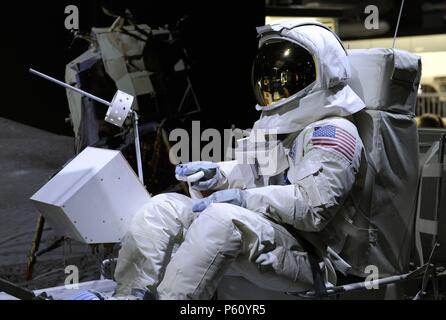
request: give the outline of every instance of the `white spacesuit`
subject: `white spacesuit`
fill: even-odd
[[[253,85],[258,102],[257,109],[262,111],[261,117],[254,125],[250,138],[239,143],[240,153],[249,152],[249,146],[255,134],[272,131],[277,134],[278,144],[267,168],[260,167],[257,162],[248,164],[235,160],[215,164],[203,162],[185,164],[177,168],[177,176],[181,178],[201,171],[205,173],[200,180],[191,184],[191,198],[178,194],[163,194],[155,196],[134,216],[121,248],[115,274],[117,283],[116,296],[129,296],[133,289],[148,289],[162,299],[210,299],[229,266],[233,267],[247,279],[264,288],[283,291],[300,291],[312,288],[314,281],[311,259],[315,258],[322,270],[325,283],[335,284],[336,280],[335,268],[340,271],[356,267],[339,257],[347,236],[337,218],[340,208],[351,205],[345,201],[354,184],[361,162],[363,145],[357,129],[348,117],[366,107],[363,102],[346,83],[350,73],[345,50],[337,37],[323,26],[309,24],[299,25],[276,24],[259,28],[260,40],[258,54],[253,67]],[[207,190],[216,191],[210,196],[204,199],[200,192]],[[310,257],[307,251],[309,242],[314,251]]]

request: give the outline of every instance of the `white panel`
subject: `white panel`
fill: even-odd
[[[150,196],[129,165],[119,151],[101,149],[88,147],[37,192],[31,198],[36,204],[39,210],[49,222],[58,234],[87,243],[111,243],[120,242],[132,217],[145,202],[149,200]]]
[[[121,127],[126,119],[131,109],[134,99],[134,97],[122,91],[118,90],[115,94],[107,112],[104,120],[119,127]]]

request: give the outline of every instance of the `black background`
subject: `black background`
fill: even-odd
[[[251,67],[257,46],[256,27],[264,24],[265,0],[234,1],[159,0],[69,0],[47,1],[3,1],[1,7],[0,31],[1,37],[1,94],[0,116],[54,132],[72,135],[71,126],[64,121],[69,114],[65,90],[27,73],[30,66],[60,79],[64,79],[65,65],[87,49],[86,42],[78,41],[71,45],[74,36],[63,26],[66,16],[63,9],[70,4],[78,6],[80,13],[80,31],[87,32],[93,27],[109,27],[114,19],[103,14],[101,5],[118,12],[128,7],[139,22],[147,24],[154,28],[168,24],[173,25],[186,14],[189,18],[183,30],[184,39],[192,62],[192,80],[204,112],[195,119],[204,121],[202,127],[228,128],[233,124],[241,128],[251,127],[260,114],[254,109],[255,102],[250,82]],[[444,10],[423,11],[424,0],[410,0],[405,3],[399,31],[400,36],[446,32]],[[376,4],[379,9],[380,19],[388,22],[390,27],[387,33],[369,37],[393,37],[401,0],[340,0],[332,2],[352,5],[353,9],[341,13],[340,24],[356,22],[361,25],[366,16],[364,9],[367,4]],[[330,0],[321,2],[329,6]],[[433,4],[442,2],[431,0]],[[358,29],[358,38],[362,34]]]
[[[64,79],[65,65],[86,50],[87,44],[79,40],[71,45],[73,36],[64,26],[66,15],[63,11],[67,5],[73,4],[79,7],[80,31],[87,32],[93,27],[109,27],[114,19],[103,14],[101,9],[102,5],[119,12],[127,6],[138,20],[155,28],[167,24],[174,25],[176,21],[186,14],[189,18],[183,32],[193,67],[192,80],[204,112],[196,119],[206,119],[216,128],[229,128],[233,123],[240,127],[250,127],[258,115],[254,108],[255,103],[250,82],[250,72],[257,45],[257,41],[255,27],[264,24],[264,1],[248,1],[243,8],[240,3],[233,1],[100,1],[69,1],[9,2],[3,4],[1,28],[2,40],[2,100],[0,108],[0,117],[5,117],[53,132],[64,134],[72,134],[72,129],[64,120],[69,114],[65,90],[28,73],[28,68],[32,67],[60,79]]]

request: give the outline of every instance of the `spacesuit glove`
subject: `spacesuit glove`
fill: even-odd
[[[191,186],[191,188],[200,191],[205,191],[210,190],[215,187],[223,180],[223,176],[217,164],[212,162],[202,161],[197,161],[184,164],[177,165],[175,172],[175,176],[177,180],[189,182]]]
[[[194,212],[200,212],[204,210],[212,203],[227,203],[246,208],[245,191],[238,189],[226,189],[228,190],[223,190],[215,192],[210,196],[199,201],[193,205],[192,210]]]

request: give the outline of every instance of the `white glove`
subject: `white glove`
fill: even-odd
[[[196,162],[192,162],[184,164],[177,165],[175,172],[175,176],[177,180],[189,182],[192,188],[199,191],[203,191],[210,190],[219,184],[223,180],[223,176],[220,171],[218,165],[212,162],[200,161]]]

